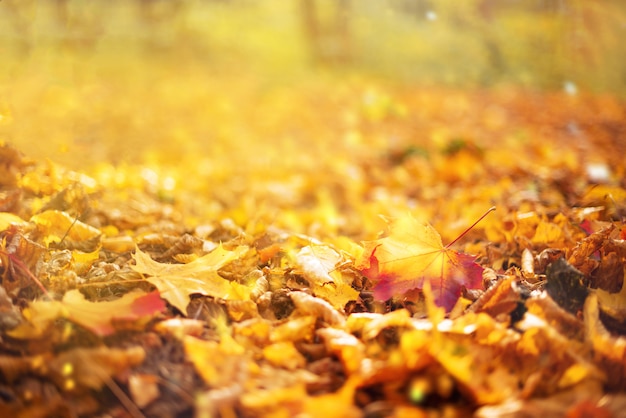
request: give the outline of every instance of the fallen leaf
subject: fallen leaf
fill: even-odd
[[[548,294],[562,307],[571,313],[575,313],[582,308],[585,300],[588,294],[588,290],[585,281],[585,276],[564,259],[561,258],[549,265],[546,272],[547,280],[545,287]]]
[[[78,348],[67,351],[60,354],[46,365],[44,371],[48,367],[53,378],[58,386],[66,390],[73,390],[77,387],[83,387],[91,389],[99,389],[109,381],[112,377],[123,372],[131,367],[142,363],[145,357],[145,351],[140,347],[136,346],[125,349],[120,349],[104,347],[90,348]]]
[[[159,332],[164,333],[169,333],[175,336],[176,338],[181,339],[186,335],[196,336],[200,336],[204,327],[203,321],[187,318],[172,318],[162,321],[155,325],[154,329]]]
[[[443,246],[440,235],[430,224],[418,221],[411,216],[405,216],[391,222],[389,236],[375,241],[366,242],[363,256],[357,265],[366,277],[376,281],[373,293],[377,299],[385,300],[397,294],[402,294],[413,289],[422,289],[426,280],[431,283],[436,304],[450,311],[459,298],[463,287],[470,289],[480,288],[482,284],[482,267],[474,262],[474,257]]]
[[[498,281],[484,292],[469,309],[470,312],[485,312],[494,317],[504,314],[508,315],[516,309],[523,302],[517,285],[515,284],[517,279],[514,275],[509,275]]]
[[[359,292],[352,288],[342,274],[338,267],[344,260],[340,253],[328,246],[320,245],[310,245],[300,249],[295,258],[297,268],[296,272],[300,274],[308,280],[315,295],[323,298],[330,302],[337,309],[343,309],[350,300],[357,300]]]
[[[0,282],[7,292],[10,293],[15,289],[21,287],[27,287],[34,284],[38,286],[43,293],[47,292],[37,277],[41,266],[41,261],[44,257],[45,247],[28,238],[19,226],[13,224],[6,230],[0,234],[0,264],[3,268],[0,271]]]
[[[96,250],[92,252],[87,253],[75,250],[72,253],[73,266],[78,275],[86,274],[93,264],[98,260],[100,255],[100,251]]]
[[[200,375],[207,384],[217,387],[233,383],[240,374],[245,371],[247,358],[244,348],[228,336],[224,335],[219,343],[214,341],[206,341],[190,336],[184,336],[183,340],[186,356],[193,364]]]
[[[159,380],[159,377],[155,375],[134,373],[129,377],[128,382],[129,391],[133,400],[137,405],[138,407],[143,408],[159,397],[160,393],[158,384]]]
[[[585,337],[586,341],[591,344],[597,358],[601,360],[600,364],[607,376],[608,381],[611,386],[618,387],[623,387],[626,383],[626,337],[620,336],[613,336],[605,327],[600,318],[599,298],[595,293],[591,293],[584,303],[584,315]]]
[[[74,391],[81,388],[99,389],[113,377],[131,367],[142,363],[145,357],[145,352],[142,348],[137,346],[126,349],[119,349],[102,346],[94,348],[77,348],[65,351],[53,357],[49,353],[42,355],[18,358],[13,358],[5,356],[0,356],[0,370],[8,381],[12,382],[20,376],[26,373],[39,376],[48,376],[53,379],[59,388],[66,391]]]
[[[13,303],[11,299],[7,294],[4,287],[0,286],[0,331],[11,329],[16,327],[20,323],[22,319],[19,311],[17,307]]]
[[[590,288],[598,288],[611,293],[617,293],[622,289],[624,281],[624,260],[619,257],[614,251],[606,254],[599,260],[598,267],[590,273]]]
[[[567,261],[574,267],[586,275],[590,274],[592,270],[596,268],[596,263],[590,263],[589,257],[601,248],[606,242],[610,234],[616,227],[612,224],[596,232],[593,233],[578,243],[573,249],[570,256]]]
[[[276,367],[281,367],[289,370],[293,370],[304,367],[306,364],[306,360],[296,348],[292,342],[286,341],[274,343],[263,348],[263,356],[268,362]]]
[[[78,290],[67,291],[63,298],[62,303],[67,313],[69,320],[82,326],[101,336],[110,335],[115,331],[115,321],[131,322],[151,317],[155,314],[161,312],[165,309],[165,305],[159,297],[157,292],[145,293],[141,291],[134,291],[126,294],[120,298],[112,301],[94,302],[87,301]]]
[[[328,246],[320,245],[310,245],[301,248],[295,256],[296,264],[299,270],[311,281],[317,285],[323,285],[329,283],[335,283],[340,277],[339,273],[336,269],[337,265],[343,260],[339,253]]]
[[[0,212],[0,231],[4,231],[12,225],[23,226],[27,224],[22,218],[12,213],[8,212]]]
[[[602,289],[598,289],[595,291],[601,311],[610,317],[616,320],[620,323],[626,323],[626,286],[622,286],[621,290],[616,293],[611,293]],[[623,275],[626,268],[626,266],[621,265]]]
[[[358,377],[352,377],[336,392],[314,397],[305,397],[302,413],[299,415],[304,418],[325,416],[326,417],[333,417],[354,418],[363,416],[362,412],[354,405],[355,391],[357,386],[360,382]]]
[[[317,335],[324,341],[328,351],[336,355],[341,361],[348,373],[353,373],[358,370],[365,355],[365,348],[362,342],[352,334],[340,329],[328,328],[321,328],[317,331]]]
[[[54,210],[49,210],[35,215],[30,219],[37,227],[39,233],[43,238],[43,240],[47,245],[53,242],[59,242],[63,239],[67,239],[75,242],[86,241],[92,239],[97,240],[101,235],[101,231],[96,228],[82,222],[71,216],[65,212]]]
[[[241,246],[232,251],[225,250],[221,245],[213,251],[186,264],[176,264],[160,263],[153,260],[148,255],[137,248],[133,257],[137,264],[131,268],[139,273],[149,276],[146,280],[156,286],[162,297],[182,313],[186,315],[191,294],[200,294],[224,299],[249,300],[251,289],[244,285],[224,279],[216,272],[222,267],[245,254],[248,250],[248,246]]]
[[[305,340],[307,341],[312,339],[315,327],[316,320],[315,316],[310,315],[291,319],[288,322],[278,325],[272,329],[270,338],[272,342],[291,341]]]
[[[148,319],[165,309],[165,305],[157,292],[146,293],[142,291],[133,291],[113,301],[97,302],[88,301],[79,290],[71,290],[66,293],[61,301],[34,301],[24,310],[23,314],[27,321],[10,332],[13,337],[26,339],[40,337],[45,331],[51,322],[59,318],[65,318],[87,329],[100,336],[112,335],[116,330],[116,323],[124,322],[128,323]]]
[[[317,316],[328,324],[332,325],[343,326],[345,323],[345,318],[334,309],[329,303],[324,300],[300,291],[292,291],[289,295],[293,302],[297,311],[303,314]]]

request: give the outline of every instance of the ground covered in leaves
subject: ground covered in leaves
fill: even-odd
[[[0,149],[0,415],[15,417],[237,417],[359,417],[623,416],[626,405],[626,291],[623,285],[626,256],[626,172],[626,105],[614,98],[507,90],[465,92],[431,88],[400,89],[357,80],[333,91],[318,85],[256,97],[259,107],[245,110],[248,126],[227,131],[202,153],[184,153],[179,165],[160,168],[146,165],[96,166],[82,174],[54,162],[33,159],[5,143]],[[466,229],[492,207],[497,208],[466,233]]]

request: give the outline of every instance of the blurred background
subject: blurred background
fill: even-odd
[[[98,162],[167,164],[205,155],[207,168],[223,158],[231,162],[258,160],[267,164],[272,147],[293,156],[295,164],[304,163],[295,156],[302,147],[322,153],[329,149],[321,138],[365,147],[377,140],[355,127],[363,117],[371,121],[407,117],[406,92],[430,92],[434,98],[454,92],[515,92],[609,95],[622,99],[626,91],[626,3],[621,0],[285,0],[49,0],[1,0],[0,5],[0,55],[0,140],[13,143],[33,158],[50,158],[74,168],[85,169]],[[392,132],[383,142],[401,134]],[[462,115],[472,118],[471,108]]]

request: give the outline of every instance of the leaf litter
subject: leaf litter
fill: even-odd
[[[0,148],[3,170],[0,222],[0,416],[195,416],[199,417],[354,416],[507,416],[620,416],[626,403],[626,289],[623,285],[626,256],[624,167],[615,155],[623,155],[624,135],[602,131],[602,123],[623,124],[623,107],[592,97],[606,113],[594,114],[566,99],[551,96],[547,124],[535,117],[529,99],[506,100],[508,125],[476,124],[454,133],[440,91],[410,94],[390,93],[406,111],[429,108],[442,118],[419,122],[378,109],[375,119],[348,95],[340,100],[348,121],[353,149],[338,148],[314,164],[302,158],[300,167],[277,165],[260,178],[252,161],[245,175],[222,176],[223,187],[201,188],[192,180],[166,197],[156,189],[135,186],[138,173],[128,166],[115,183],[106,172],[93,172],[98,181],[48,162],[31,161],[6,144]],[[570,139],[560,128],[573,114],[597,128],[586,138],[589,152],[563,147]],[[464,234],[464,230],[492,204],[499,209]],[[590,163],[603,165],[603,178],[587,175]],[[434,139],[422,145],[411,132],[424,130]],[[400,139],[394,142],[375,139],[392,130]],[[514,138],[515,128],[528,134],[524,142]],[[550,148],[542,135],[548,135],[558,145]],[[470,98],[447,92],[464,103]],[[492,146],[490,138],[504,138]]]

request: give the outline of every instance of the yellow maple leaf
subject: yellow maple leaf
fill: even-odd
[[[230,262],[240,257],[248,251],[248,246],[241,246],[232,251],[225,250],[221,245],[213,251],[186,264],[174,264],[162,263],[152,260],[149,255],[137,248],[134,257],[136,264],[132,269],[149,277],[146,280],[156,286],[162,297],[184,314],[189,303],[191,294],[200,294],[219,298],[235,300],[249,300],[251,289],[247,286],[224,279],[216,272]]]

